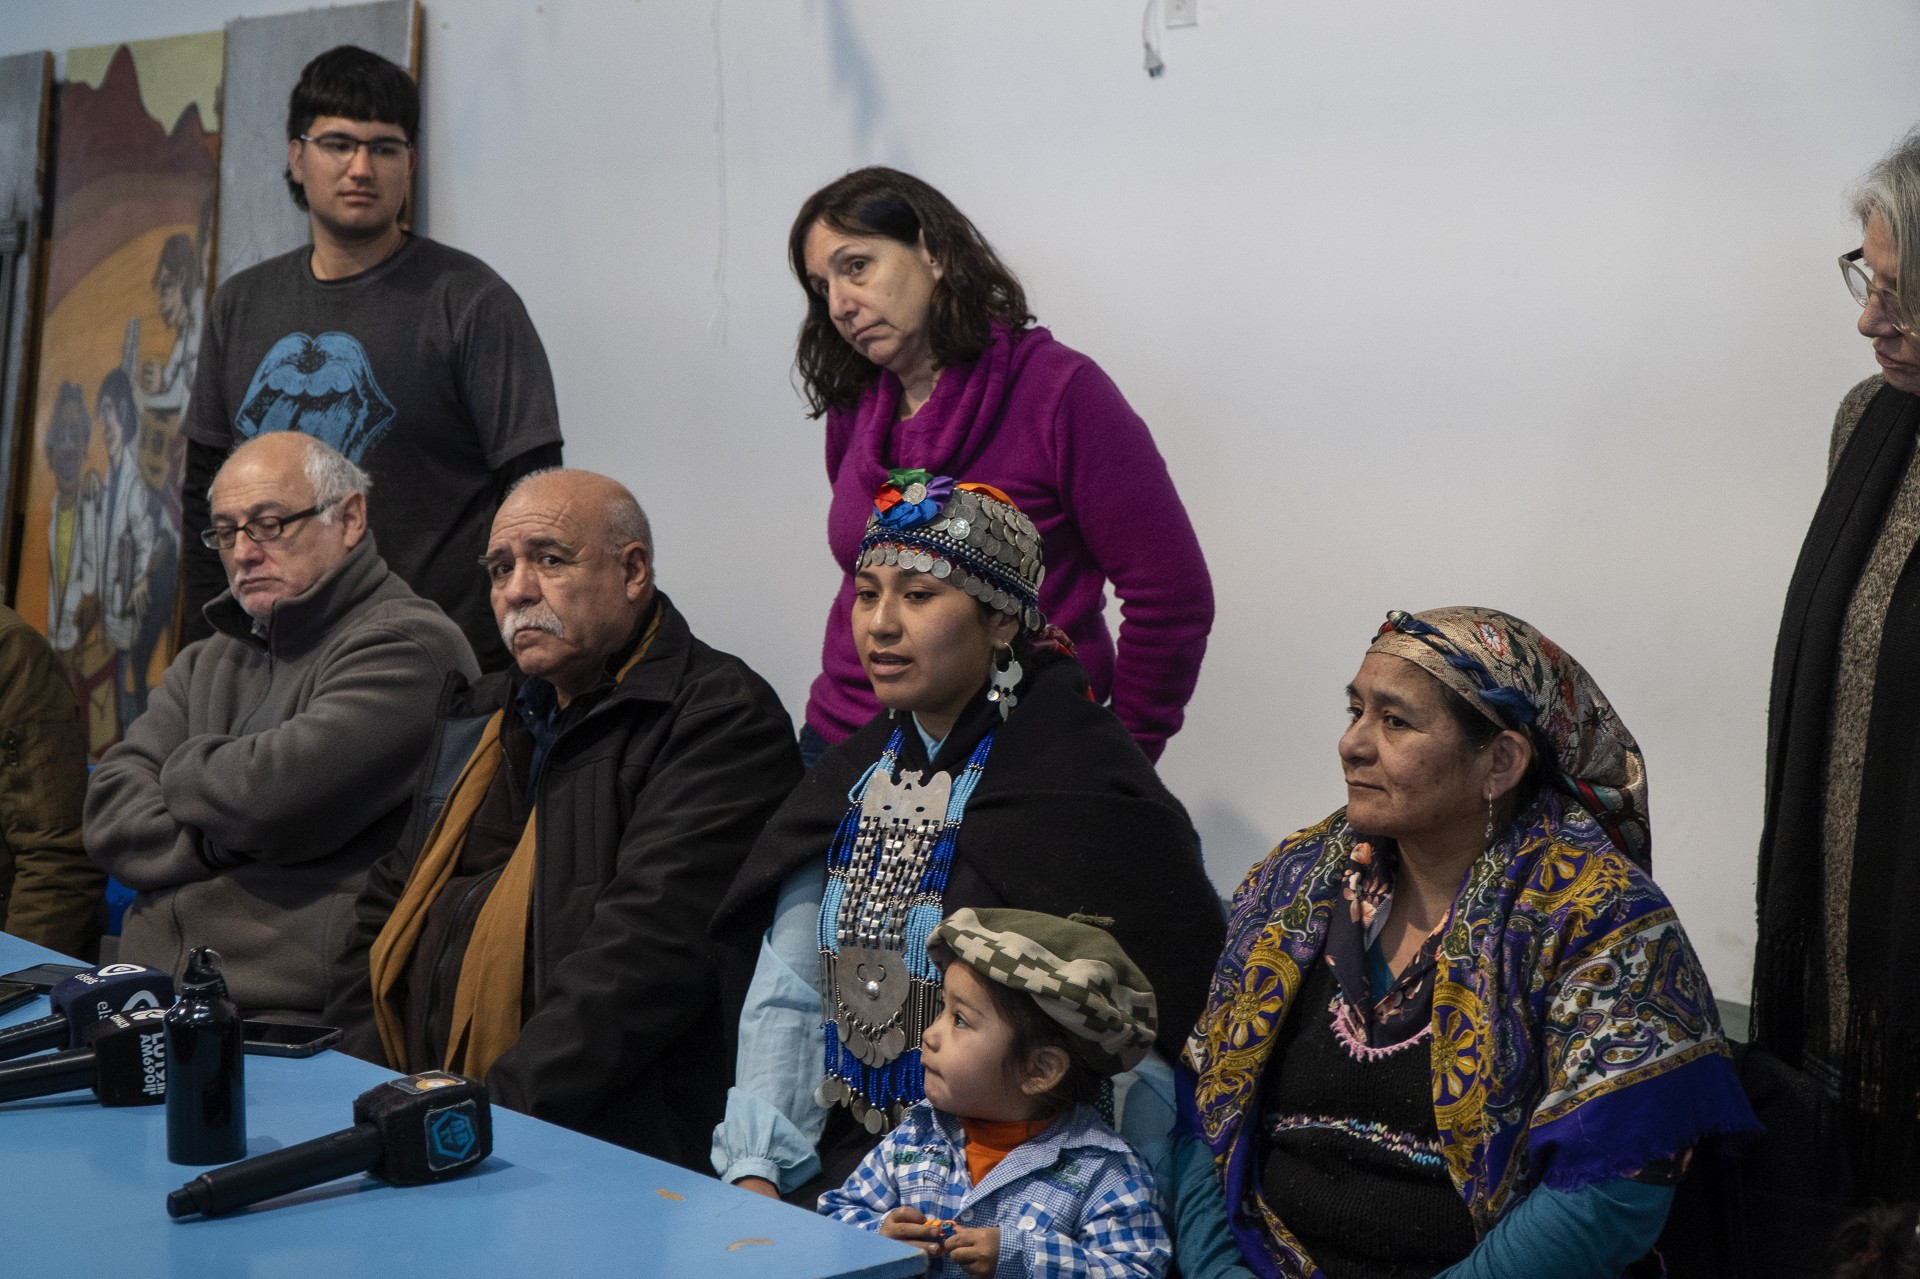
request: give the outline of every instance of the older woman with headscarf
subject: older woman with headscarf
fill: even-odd
[[[1030,519],[997,488],[917,471],[894,471],[870,503],[866,532],[850,562],[856,590],[848,607],[851,636],[883,711],[825,755],[769,822],[717,914],[714,931],[748,969],[734,1086],[713,1142],[713,1166],[723,1180],[813,1207],[924,1094],[918,1046],[942,1004],[941,972],[927,959],[926,937],[946,914],[969,905],[1099,916],[1151,983],[1158,1009],[1157,1052],[1114,1083],[1112,1120],[1153,1168],[1183,1274],[1198,1279],[1243,1275],[1205,1147],[1188,1136],[1176,1140],[1173,1061],[1202,1006],[1224,925],[1191,822],[1118,718],[1090,698],[1088,677],[1061,633],[1045,625],[1035,597],[1044,562]]]
[[[1265,1276],[1612,1279],[1650,1250],[1664,1223],[1674,1183],[1697,1145],[1758,1129],[1729,1060],[1709,987],[1672,908],[1644,872],[1649,850],[1645,769],[1634,741],[1583,667],[1526,622],[1486,608],[1390,613],[1347,691],[1351,723],[1338,746],[1350,802],[1324,822],[1291,837],[1251,870],[1237,893],[1208,1005],[1186,1049],[1197,1080],[1195,1121],[1223,1176],[1232,1229],[1253,1269]]]

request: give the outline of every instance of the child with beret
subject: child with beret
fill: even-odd
[[[925,1096],[840,1187],[821,1196],[820,1213],[917,1245],[933,1256],[935,1274],[1066,1276],[1159,1279],[1170,1264],[1171,1248],[1146,1162],[1105,1124],[1095,1109],[1103,1078],[1131,1069],[1152,1047],[1157,1021],[1152,987],[1110,934],[1091,921],[1009,909],[962,909],[946,919],[927,940],[928,953],[944,971],[944,1010],[921,1039]]]

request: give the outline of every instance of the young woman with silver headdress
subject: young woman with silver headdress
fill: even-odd
[[[919,1034],[940,1012],[940,977],[926,956],[926,936],[957,908],[999,906],[1110,917],[1114,935],[1150,978],[1161,1010],[1159,1052],[1114,1086],[1117,1127],[1154,1165],[1186,1275],[1242,1275],[1204,1148],[1190,1138],[1175,1143],[1172,1060],[1199,1011],[1224,925],[1189,819],[1118,718],[1092,701],[1086,674],[1038,609],[1042,551],[1031,521],[996,488],[897,469],[878,493],[853,568],[852,634],[882,714],[827,753],[769,823],[716,917],[715,931],[740,962],[729,978],[744,1003],[735,1083],[712,1152],[722,1179],[812,1206],[922,1094]]]

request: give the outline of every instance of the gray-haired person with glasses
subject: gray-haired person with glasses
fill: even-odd
[[[342,45],[310,61],[289,96],[285,177],[292,197],[307,214],[312,243],[241,271],[222,285],[212,301],[184,426],[189,448],[183,508],[187,638],[208,634],[201,610],[224,586],[202,494],[230,448],[269,432],[295,429],[322,440],[373,475],[396,500],[375,503],[368,516],[394,572],[459,623],[486,670],[502,669],[510,663],[493,622],[484,579],[473,572],[501,496],[518,477],[562,462],[562,442],[550,369],[534,325],[513,289],[479,259],[412,232],[405,223],[420,140],[420,94],[406,70],[364,49]]]
[[[322,513],[338,502],[330,502],[324,506],[316,506],[284,516],[264,515],[237,524],[212,526],[200,533],[200,540],[205,547],[222,551],[231,551],[242,533],[253,542],[271,542],[279,539],[286,528],[299,521]]]
[[[368,475],[327,444],[299,432],[278,431],[243,445],[219,469],[208,496],[212,519],[199,540],[219,555],[229,587],[204,610],[216,634],[179,652],[142,714],[103,758],[88,782],[83,831],[91,860],[139,893],[126,916],[119,958],[180,970],[188,945],[210,945],[222,954],[232,996],[248,1013],[317,1022],[368,866],[392,847],[404,822],[416,771],[431,742],[440,690],[454,672],[473,679],[479,670],[458,627],[436,605],[416,595],[382,560],[367,520]]]
[[[1852,196],[1863,242],[1840,258],[1841,273],[1861,311],[1856,328],[1869,339],[1881,371],[1846,392],[1833,425],[1826,485],[1789,586],[1773,665],[1766,764],[1766,806],[1758,869],[1759,930],[1751,1024],[1754,1041],[1819,1081],[1841,1104],[1859,1198],[1911,1199],[1920,1163],[1920,979],[1920,732],[1920,483],[1920,130],[1913,131],[1867,173]]]

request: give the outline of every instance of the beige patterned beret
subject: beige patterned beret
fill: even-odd
[[[1150,983],[1109,932],[1093,924],[1036,912],[1001,908],[954,911],[929,937],[927,950],[936,963],[964,962],[982,978],[1031,996],[1042,1011],[1074,1036],[1084,1060],[1106,1076],[1134,1067],[1153,1045],[1157,1031],[1156,1000]]]

